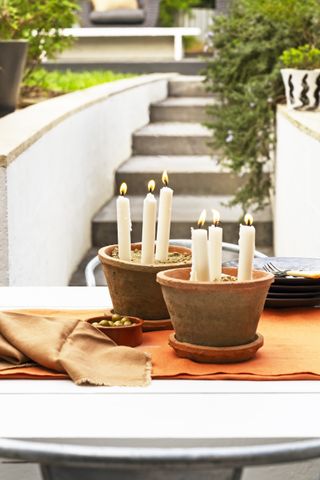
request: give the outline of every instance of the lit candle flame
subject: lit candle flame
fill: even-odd
[[[246,225],[251,226],[253,223],[253,218],[251,214],[246,214],[244,218],[245,223]]]
[[[127,184],[124,182],[123,182],[120,187],[120,194],[121,196],[125,196],[127,192]]]
[[[216,227],[220,222],[220,215],[219,211],[218,211],[214,209],[212,210],[213,216],[213,223]]]
[[[166,170],[165,170],[162,175],[162,183],[166,186],[168,185],[169,181],[168,174]]]
[[[206,210],[204,209],[201,213],[199,217],[198,224],[198,225],[200,228],[205,224],[206,218]]]
[[[148,189],[149,193],[152,193],[155,189],[155,187],[156,185],[154,180],[150,180],[148,183]]]

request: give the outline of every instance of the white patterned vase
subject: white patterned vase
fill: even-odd
[[[282,69],[281,72],[285,87],[286,99],[288,107],[293,109],[308,110],[312,111],[315,110],[319,110],[320,106],[320,69],[308,70],[291,69]]]

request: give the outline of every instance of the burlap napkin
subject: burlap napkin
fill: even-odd
[[[147,354],[129,347],[117,346],[114,342],[88,323],[74,317],[59,317],[39,316],[13,312],[0,312],[0,371],[20,365],[34,363],[55,371],[65,373],[77,384],[117,386],[144,386],[151,382],[151,357]]]

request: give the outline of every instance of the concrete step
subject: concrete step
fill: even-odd
[[[196,122],[203,123],[209,120],[209,116],[207,113],[207,108],[215,103],[214,99],[206,97],[170,97],[163,101],[152,105],[151,104],[150,114],[152,122]]]
[[[209,148],[208,143],[211,139],[211,131],[199,123],[167,122],[162,122],[149,124],[133,134],[133,150],[134,154],[143,155],[211,155],[211,148]]]
[[[174,190],[175,194],[196,195],[232,195],[241,185],[244,179],[225,170],[220,166],[214,157],[206,156],[134,156],[117,169],[115,176],[116,183],[115,190],[118,194],[121,182],[126,182],[128,186],[130,195],[144,195],[147,190],[147,184],[150,179],[156,180],[157,190],[161,185],[161,177],[164,170],[168,171],[170,184]]]
[[[211,221],[211,209],[217,209],[220,211],[222,224],[224,229],[224,241],[234,243],[238,243],[239,231],[239,220],[242,216],[241,208],[237,206],[231,208],[224,206],[232,197],[226,196],[175,195],[173,203],[171,238],[190,238],[190,228],[196,225],[197,220],[202,209],[207,208],[209,225]],[[95,246],[101,246],[116,243],[117,239],[116,214],[116,196],[111,201],[102,208],[93,219],[92,228],[92,244]],[[262,246],[272,247],[272,218],[270,209],[267,209],[254,215],[254,224],[256,228],[256,244]],[[132,227],[132,242],[141,241],[142,221],[142,209],[144,196],[130,196]]]
[[[190,76],[192,75],[185,76],[181,75],[169,81],[169,96],[178,97],[202,97],[206,96],[211,98],[213,94],[207,91],[204,82],[204,76]]]

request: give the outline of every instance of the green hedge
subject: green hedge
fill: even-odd
[[[201,7],[214,8],[215,0],[161,0],[160,9],[160,25],[165,27],[169,27],[174,26],[175,16],[179,11],[188,12],[191,8],[196,7]]]
[[[211,120],[208,124],[213,133],[212,147],[221,151],[221,162],[238,174],[247,173],[245,185],[236,192],[231,204],[240,204],[244,210],[261,208],[268,204],[272,187],[272,174],[275,140],[275,117],[276,105],[283,97],[284,93],[280,74],[279,57],[285,49],[307,44],[319,47],[320,37],[320,0],[234,0],[229,15],[217,18],[213,26],[214,56],[209,62],[207,70],[207,85],[210,90],[220,101],[220,105],[211,108]]]

